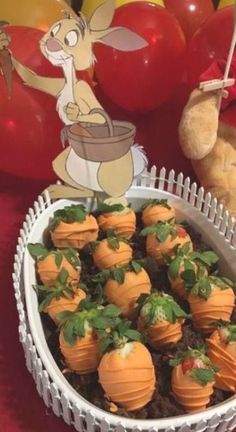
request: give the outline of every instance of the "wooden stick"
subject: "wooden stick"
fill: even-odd
[[[233,56],[236,45],[236,0],[235,0],[234,17],[234,29],[230,47],[227,59],[226,66],[223,78],[223,85],[222,89],[224,89],[224,82],[227,81]],[[220,111],[221,104],[222,100],[222,94],[220,91],[219,95],[218,104],[218,111]]]

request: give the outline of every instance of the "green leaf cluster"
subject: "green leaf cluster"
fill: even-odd
[[[164,207],[170,210],[171,208],[171,207],[168,203],[167,199],[149,199],[151,200],[147,200],[143,205],[142,204],[141,211],[147,208],[148,207],[152,207],[157,206],[159,205]]]
[[[206,347],[202,346],[201,347],[195,348],[194,349],[190,347],[186,350],[184,351],[178,351],[174,357],[174,358],[169,361],[169,364],[174,367],[184,362],[184,360],[191,359],[200,359],[204,364],[208,364],[210,362],[209,358],[205,355],[205,348]]]
[[[143,267],[140,265],[138,261],[132,260],[131,262],[122,266],[117,267],[111,270],[107,269],[103,270],[95,275],[92,279],[93,282],[100,284],[104,284],[110,279],[117,281],[120,285],[124,283],[125,277],[126,272],[133,272],[137,274],[140,273]]]
[[[29,243],[27,246],[29,252],[33,259],[38,260],[39,260],[43,259],[49,255],[50,251],[41,244],[42,243],[38,243],[32,244],[34,243]]]
[[[82,223],[85,221],[86,217],[88,214],[83,204],[77,204],[75,205],[67,206],[62,209],[56,210],[52,219],[50,222],[49,229],[52,231],[58,226],[60,222],[68,223],[68,224],[76,222]]]
[[[195,381],[202,385],[203,386],[208,385],[206,384],[213,382],[215,379],[215,375],[216,371],[213,367],[210,367],[206,368],[194,368],[189,372],[189,376]]]
[[[190,242],[186,242],[183,246],[177,245],[173,248],[174,257],[166,257],[166,260],[169,265],[169,274],[172,279],[176,279],[179,275],[180,267],[184,266],[184,271],[190,270],[195,272],[194,263],[198,266],[209,267],[218,261],[218,257],[214,252],[210,251],[206,251],[202,253],[193,251],[192,253],[190,247]]]
[[[140,306],[141,303],[140,314],[144,320],[145,327],[149,327],[149,326],[154,324],[159,321],[166,320],[174,324],[178,318],[188,318],[191,316],[187,314],[177,303],[172,296],[162,293],[154,293],[146,296],[141,296],[138,301]]]
[[[190,369],[188,371],[189,376],[195,381],[204,386],[211,382],[214,382],[215,374],[219,369],[212,364],[210,360],[205,354],[205,348],[203,347],[200,349],[194,349],[190,348],[186,351],[179,351],[176,355],[174,359],[170,360],[170,365],[174,367],[178,365],[183,363],[185,360],[192,359],[196,361],[196,365],[195,365]],[[198,361],[200,360],[202,366],[198,366]]]
[[[140,233],[141,236],[155,235],[158,241],[162,242],[166,241],[169,235],[171,235],[172,239],[176,238],[178,234],[177,229],[178,228],[173,222],[173,220],[169,221],[159,221],[156,223],[150,226],[144,228]]]
[[[34,243],[36,244],[29,243],[28,245],[28,249],[31,255],[35,260],[39,261],[45,259],[47,256],[52,255],[55,257],[55,263],[58,269],[60,267],[64,256],[71,265],[76,269],[80,267],[81,263],[79,258],[79,254],[75,249],[71,248],[60,249],[54,250],[50,250],[46,249],[43,245],[39,243]]]
[[[144,344],[145,340],[144,335],[138,331],[131,328],[132,323],[128,320],[119,318],[116,326],[112,328],[111,332],[107,333],[108,332],[100,332],[100,337],[101,337],[99,350],[100,350],[101,355],[110,347],[117,349],[123,348],[127,342],[132,341],[138,341]]]
[[[236,326],[235,324],[231,324],[227,326],[227,329],[229,333],[227,337],[227,342],[229,343],[235,341],[236,341]]]
[[[125,206],[120,203],[109,205],[105,203],[99,202],[98,201],[97,208],[97,209],[100,214],[107,213],[118,212],[122,212],[125,208]]]
[[[113,250],[116,250],[120,248],[120,242],[122,242],[128,244],[128,240],[123,237],[114,235],[114,230],[108,230],[107,233],[107,240],[106,238],[109,247]]]
[[[54,286],[50,287],[47,287],[43,285],[37,285],[36,288],[40,301],[39,308],[39,312],[40,312],[44,311],[46,307],[50,304],[53,299],[59,300],[61,297],[70,298],[74,298],[75,293],[74,290],[75,287],[68,283],[68,277],[69,275],[66,269],[62,268],[55,282]]]
[[[211,296],[212,290],[214,286],[218,287],[221,290],[225,290],[233,287],[233,283],[228,278],[222,277],[222,278],[214,276],[205,276],[205,272],[203,267],[200,267],[198,276],[195,275],[195,283],[193,280],[193,275],[186,275],[185,272],[180,275],[185,280],[187,289],[190,289],[192,295],[197,296],[206,300]]]
[[[75,342],[77,337],[84,337],[87,331],[95,330],[97,333],[102,332],[106,332],[107,329],[112,329],[116,325],[119,320],[120,310],[117,306],[110,304],[104,307],[98,304],[85,299],[81,301],[76,311],[74,312],[65,311],[58,314],[58,318],[60,322],[60,326],[62,327],[65,340],[72,346]]]
[[[236,341],[236,324],[230,324],[226,321],[220,320],[213,322],[210,324],[214,327],[216,327],[224,331],[224,335],[226,338],[227,343],[229,343],[235,341]]]

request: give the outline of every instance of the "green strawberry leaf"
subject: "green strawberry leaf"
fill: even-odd
[[[133,260],[132,262],[131,260],[131,264],[130,262],[132,268],[136,274],[140,273],[142,269],[142,267],[139,263],[139,262]]]
[[[34,243],[29,243],[27,246],[29,252],[32,257],[33,258],[37,260],[40,259],[45,258],[49,253],[49,252],[42,244],[38,243],[32,244]]]
[[[120,203],[109,205],[105,203],[99,202],[98,201],[97,208],[97,209],[100,214],[103,213],[121,212],[122,211],[125,209],[125,206]]]
[[[168,272],[170,277],[172,280],[177,278],[179,275],[180,265],[181,267],[182,261],[182,257],[178,256],[173,260],[169,266]]]
[[[209,383],[213,382],[215,378],[215,371],[210,368],[192,368],[194,369],[190,370],[189,374],[193,380],[197,382],[203,386],[205,386]]]
[[[166,199],[149,199],[143,204],[140,210],[142,211],[148,207],[152,207],[157,206],[159,205],[168,208],[166,209],[171,209],[171,207]]]
[[[108,237],[107,240],[108,244],[111,249],[116,250],[120,248],[120,239],[117,237]]]
[[[141,230],[140,235],[143,236],[153,235],[156,234],[157,230],[156,229],[156,225],[153,225],[146,227]]]
[[[202,278],[195,284],[191,290],[191,294],[198,297],[202,298],[207,301],[211,294],[212,290],[211,284],[209,280],[209,278]]]
[[[124,337],[125,336],[129,339],[134,341],[138,341],[144,343],[144,337],[139,331],[131,329],[129,329],[124,333]]]
[[[116,305],[110,304],[106,306],[105,307],[102,312],[102,313],[104,317],[114,318],[120,315],[121,311]]]
[[[59,313],[58,313],[57,317],[60,322],[60,326],[61,325],[65,322],[70,319],[74,316],[74,313],[70,311],[64,311]]]
[[[186,284],[186,286],[192,288],[192,287],[196,282],[196,275],[194,270],[189,270],[182,271],[180,275],[182,279],[183,279]]]
[[[124,283],[125,276],[125,272],[124,269],[118,267],[116,268],[115,269],[111,271],[112,277],[113,279],[117,281],[120,285]]]
[[[99,345],[99,351],[102,356],[106,351],[109,346],[113,344],[113,340],[112,336],[111,336],[108,334],[102,338],[101,339]]]
[[[71,345],[73,345],[75,342],[78,335],[75,331],[75,322],[72,320],[68,320],[65,324],[63,328],[63,334],[66,341]],[[80,333],[81,331],[80,337],[83,337],[85,334],[85,330],[80,327]]]
[[[83,204],[77,204],[75,205],[67,206],[62,209],[56,210],[53,217],[50,222],[49,227],[50,230],[52,231],[58,226],[60,222],[68,223],[72,223],[76,222],[83,223],[85,220],[88,214]]]
[[[79,254],[76,249],[70,248],[65,248],[67,249],[63,249],[62,252],[65,257],[70,264],[76,269],[80,268],[81,267],[81,263],[79,258]]]
[[[58,253],[57,251],[55,254],[55,262],[58,269],[60,268],[63,258],[63,254],[60,252]]]
[[[69,275],[68,271],[63,267],[60,272],[58,276],[58,280],[61,284],[65,284],[67,282]]]
[[[191,259],[199,263],[209,267],[213,264],[215,264],[219,259],[217,255],[212,251],[206,251],[201,253],[197,252],[193,251],[195,252],[191,252],[190,255]]]

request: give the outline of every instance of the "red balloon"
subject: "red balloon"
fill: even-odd
[[[191,40],[192,37],[195,32],[207,19],[214,11],[212,0],[183,0],[179,1],[173,0],[164,0],[165,5],[168,10],[174,13],[180,24],[184,32],[187,41]]]
[[[103,90],[113,102],[125,109],[131,111],[145,111],[152,110],[159,106],[171,96],[179,83],[182,75],[186,45],[184,36],[180,26],[174,16],[165,9],[152,3],[140,2],[135,2],[124,5],[116,10],[112,26],[123,26],[132,30],[144,38],[149,44],[146,48],[131,52],[122,52],[105,46],[101,44],[95,44],[95,52],[97,60],[95,68],[96,76]]]
[[[60,132],[62,125],[55,110],[55,100],[46,95],[23,86],[21,81],[14,71],[13,78],[13,82],[12,99],[7,99],[4,80],[0,78],[0,150],[0,170],[14,175],[20,177],[24,177],[32,179],[54,179],[55,175],[52,170],[52,161],[60,151],[61,147],[60,142]]]
[[[205,24],[197,31],[189,45],[187,55],[187,80],[191,87],[198,85],[200,76],[210,65],[216,58],[226,58],[228,53],[233,33],[234,11],[234,7],[230,6],[219,10],[213,14]]]
[[[0,170],[21,177],[33,179],[44,179],[51,180],[56,179],[52,169],[52,161],[61,150],[60,137],[60,132],[63,126],[56,111],[56,100],[52,97],[48,95],[32,89],[24,85],[14,70],[13,75],[13,86],[11,99],[7,98],[6,86],[3,77],[0,77]],[[17,26],[12,27],[8,27],[7,31],[11,36],[10,48],[14,57],[38,73],[42,73],[46,76],[52,76],[54,70],[40,52],[38,46],[38,42],[44,33],[39,30]]]

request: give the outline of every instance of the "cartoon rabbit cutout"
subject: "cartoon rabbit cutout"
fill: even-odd
[[[42,53],[53,65],[62,67],[64,74],[64,78],[50,78],[38,76],[32,71],[13,59],[14,67],[25,83],[30,86],[50,94],[57,98],[57,111],[65,125],[71,125],[75,123],[87,122],[91,124],[104,124],[105,120],[99,111],[102,107],[87,82],[77,79],[76,72],[86,70],[96,61],[93,51],[93,43],[102,43],[113,48],[125,51],[131,51],[147,47],[147,42],[140,36],[128,29],[121,27],[110,27],[115,9],[115,0],[107,0],[95,10],[89,21],[81,14],[77,19],[68,16],[53,25],[40,41],[40,48]],[[61,185],[51,185],[50,191],[52,198],[58,198],[64,196],[70,197],[83,196],[93,196],[94,191],[104,192],[109,196],[117,197],[123,195],[131,185],[133,178],[143,171],[147,163],[145,155],[140,147],[136,145],[132,145],[125,155],[117,159],[106,162],[96,162],[82,158],[76,154],[72,147],[67,147],[53,162],[53,167],[59,178],[65,182],[65,186]]]

